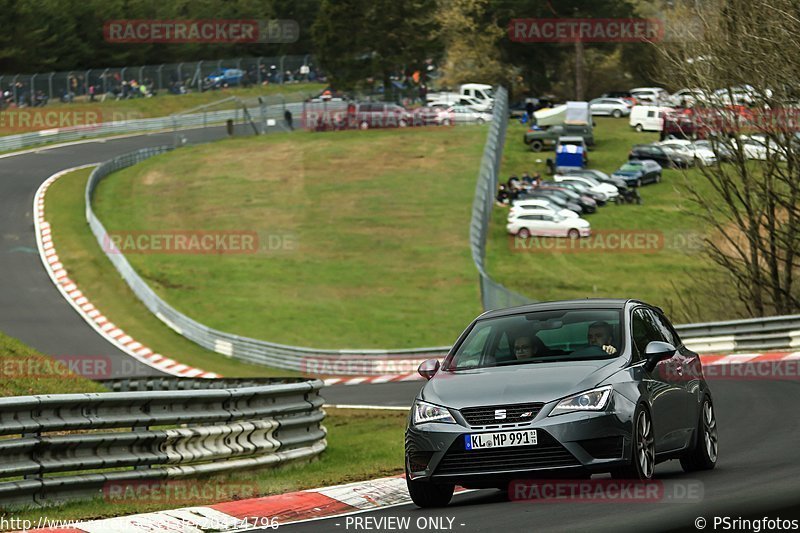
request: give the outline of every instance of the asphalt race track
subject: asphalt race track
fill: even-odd
[[[658,531],[679,528],[693,531],[696,517],[708,519],[706,530],[713,531],[713,516],[737,517],[750,515],[789,518],[788,511],[774,511],[800,504],[800,417],[798,413],[800,381],[712,381],[720,433],[720,456],[716,470],[692,475],[683,474],[676,460],[658,465],[656,476],[676,482],[700,481],[703,491],[700,502],[558,503],[509,502],[503,492],[486,490],[456,496],[449,507],[435,511],[422,511],[410,504],[355,516],[364,517],[410,517],[411,529],[417,531],[417,519],[428,517],[453,517],[452,531]],[[97,141],[0,159],[0,329],[50,355],[106,355],[112,359],[114,376],[156,375],[160,372],[135,362],[103,339],[79,317],[56,290],[42,266],[36,250],[31,209],[35,190],[49,175],[69,167],[102,161],[139,148],[172,143],[173,134],[159,134],[104,141]],[[422,381],[369,385],[328,387],[323,393],[329,404],[358,404],[409,406]],[[381,529],[374,520],[357,528],[343,517],[280,527],[296,531],[357,531]],[[191,141],[208,140],[224,136],[223,128],[183,132]],[[441,528],[426,527],[426,531],[445,531]]]
[[[678,482],[701,482],[702,496],[699,502],[679,503],[672,501],[622,503],[560,503],[511,502],[498,490],[483,490],[456,496],[449,507],[433,512],[406,505],[353,516],[366,517],[410,517],[410,530],[442,531],[434,528],[416,528],[419,517],[454,517],[452,531],[659,531],[671,529],[697,530],[693,521],[702,516],[709,522],[705,530],[712,531],[712,516],[762,516],[796,518],[797,511],[791,514],[784,508],[800,506],[800,417],[797,412],[797,401],[800,396],[800,381],[743,381],[722,380],[711,382],[720,434],[720,453],[716,470],[684,475],[677,460],[657,465],[656,478]],[[395,405],[405,392],[410,400],[422,383],[396,383],[392,388],[382,385],[332,387],[324,392],[330,403],[345,403],[340,398],[376,403],[380,399]],[[340,517],[280,527],[292,531],[314,532],[323,531],[366,531],[366,523],[360,528]]]
[[[132,137],[105,141],[95,141],[59,148],[37,150],[37,152],[10,157],[0,158],[0,331],[17,338],[46,354],[57,357],[66,356],[107,357],[112,366],[111,377],[143,375],[162,375],[160,371],[138,362],[126,355],[95,332],[69,305],[54,286],[41,263],[36,245],[32,214],[33,197],[40,184],[51,175],[61,170],[85,164],[101,162],[140,148],[171,144],[175,136],[170,133]],[[224,127],[205,130],[193,130],[182,132],[192,143],[224,136]]]

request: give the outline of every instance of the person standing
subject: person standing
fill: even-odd
[[[294,130],[293,125],[293,117],[291,111],[287,108],[284,113],[285,122],[286,122],[288,128],[293,131]]]

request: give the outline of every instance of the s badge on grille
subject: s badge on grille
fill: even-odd
[[[504,409],[497,409],[499,410],[495,410],[495,419],[497,420],[501,420],[506,418],[506,410]]]

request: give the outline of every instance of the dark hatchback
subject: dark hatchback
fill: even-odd
[[[704,379],[698,355],[686,348],[661,310],[637,300],[589,299],[543,303],[483,313],[463,332],[440,367],[437,360],[429,360],[420,365],[420,373],[429,380],[414,400],[405,436],[406,479],[412,500],[421,508],[447,505],[457,484],[469,488],[506,488],[511,481],[543,476],[589,477],[592,473],[611,472],[614,477],[635,480],[651,479],[657,462],[678,458],[686,472],[714,468],[717,457],[717,430],[711,393]]]

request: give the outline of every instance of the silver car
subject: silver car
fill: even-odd
[[[589,102],[590,110],[592,115],[597,115],[612,116],[615,118],[619,118],[630,115],[631,106],[624,99],[608,98],[598,98]]]

